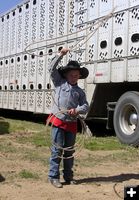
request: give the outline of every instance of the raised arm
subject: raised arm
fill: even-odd
[[[66,55],[69,50],[70,49],[63,48],[58,55],[55,56],[55,59],[54,57],[48,68],[50,75],[54,85],[56,86],[54,87],[59,86],[60,82],[61,84],[62,79],[63,79],[59,73],[57,68],[58,64],[63,57],[65,55]]]

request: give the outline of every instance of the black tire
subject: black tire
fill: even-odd
[[[139,94],[138,92],[130,91],[132,92],[127,92],[122,95],[119,99],[116,105],[114,113],[114,119],[113,117],[114,122],[114,126],[115,132],[120,141],[123,143],[135,146],[138,146],[139,144]]]

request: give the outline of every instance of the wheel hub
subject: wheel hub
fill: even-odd
[[[138,118],[137,114],[133,113],[130,115],[130,116],[129,120],[132,126],[133,125],[137,125]]]
[[[120,120],[121,128],[123,131],[125,135],[130,135],[134,134],[135,131],[138,123],[138,117],[136,108],[131,104],[125,104],[125,105],[121,111]]]

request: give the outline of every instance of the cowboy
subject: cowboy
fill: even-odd
[[[51,76],[51,78],[55,87],[55,98],[50,123],[52,123],[52,141],[57,145],[52,145],[51,152],[50,163],[50,167],[48,177],[52,185],[58,188],[64,187],[60,181],[60,174],[59,169],[61,160],[63,157],[63,177],[66,184],[74,184],[75,182],[73,179],[73,172],[72,168],[73,168],[74,159],[73,155],[74,151],[73,149],[69,150],[70,147],[74,148],[77,130],[77,114],[86,114],[89,108],[84,91],[79,87],[77,83],[79,79],[86,79],[89,73],[87,68],[83,67],[81,68],[77,61],[71,61],[64,67],[58,67],[60,60],[68,53],[69,49],[63,48],[60,52],[52,61],[49,67],[49,71]],[[68,150],[64,150],[61,148],[67,148]],[[64,110],[66,112],[61,112]]]

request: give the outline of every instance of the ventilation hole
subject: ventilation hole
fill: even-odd
[[[48,54],[51,55],[52,55],[53,51],[52,49],[49,49]]]
[[[117,38],[116,38],[114,43],[115,43],[116,46],[118,46],[122,44],[122,39],[123,38],[119,37]]]
[[[138,42],[139,40],[139,33],[136,33],[132,35],[131,40],[133,43]]]
[[[19,85],[18,86],[17,84],[16,89],[19,90]]]
[[[15,16],[15,10],[13,13],[13,16]]]
[[[105,40],[103,41],[101,41],[100,46],[102,49],[103,49],[107,47],[107,41]]]
[[[8,64],[8,60],[6,60],[5,63]]]
[[[33,55],[32,53],[31,58],[34,59],[35,57],[34,53]]]
[[[24,58],[24,60],[27,60],[27,55],[25,55]]]
[[[47,89],[51,89],[51,84],[49,82],[47,85]]]
[[[38,1],[34,0],[33,3],[34,6],[37,2]]]
[[[40,89],[42,89],[42,84],[38,84],[38,89],[42,90]]]
[[[7,19],[9,19],[9,15],[7,15]]]
[[[2,86],[0,86],[0,90],[2,90]]]
[[[32,83],[30,86],[31,91],[32,90],[34,89],[34,85]]]
[[[131,52],[133,50],[133,46],[130,50]]]
[[[20,57],[17,57],[17,61],[20,62]]]
[[[39,55],[42,56],[43,56],[43,51],[40,51]]]
[[[58,48],[59,53],[63,48],[62,46]]]
[[[26,4],[26,9],[28,9],[29,8],[29,4]]]
[[[23,90],[26,90],[26,85],[24,83],[23,88]]]
[[[10,86],[10,90],[13,90],[13,86]]]
[[[12,57],[11,62],[12,63],[14,63],[14,59]]]
[[[7,86],[3,87],[6,89],[4,90],[7,90]]]
[[[1,60],[0,65],[3,65],[3,61],[2,62]]]
[[[2,22],[4,22],[4,18],[2,18]]]
[[[22,12],[22,8],[20,6],[19,11],[20,14]]]

